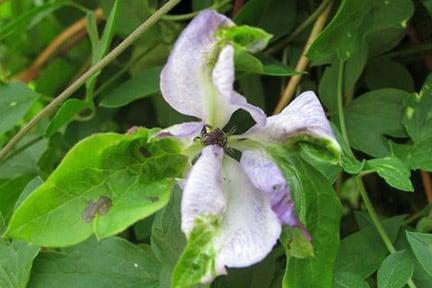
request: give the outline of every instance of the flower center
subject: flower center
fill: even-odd
[[[217,128],[213,130],[209,131],[206,129],[209,129],[205,126],[201,132],[201,136],[200,139],[202,144],[206,146],[211,145],[218,145],[223,148],[225,149],[227,144],[227,136],[221,129]]]

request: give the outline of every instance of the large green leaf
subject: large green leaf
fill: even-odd
[[[432,234],[412,232],[407,231],[406,233],[408,241],[416,258],[427,274],[432,278]]]
[[[59,287],[70,288],[84,288],[88,287],[101,288],[116,288],[120,287],[137,288],[158,288],[160,265],[158,261],[148,245],[137,246],[121,238],[113,237],[98,242],[93,238],[73,247],[67,248],[59,252],[52,251],[40,254],[35,261],[31,277],[28,288],[55,288]]]
[[[344,272],[346,273],[342,273],[338,274],[334,281],[334,288],[368,288],[370,287],[367,283],[360,275],[348,272]]]
[[[19,120],[23,118],[26,113],[31,107],[39,95],[22,83],[18,82],[12,82],[11,84],[7,84],[3,85],[0,82],[0,120],[0,134],[5,132],[9,130],[15,126]]]
[[[333,279],[333,270],[339,242],[339,223],[342,211],[342,207],[331,185],[325,177],[316,170],[309,164],[294,154],[290,154],[278,147],[272,147],[269,151],[284,174],[288,181],[293,198],[296,205],[296,212],[302,223],[304,223],[312,237],[312,241],[315,257],[305,258],[306,259],[289,258],[284,278],[284,287],[331,287]]]
[[[236,51],[235,56],[235,64],[236,70],[252,74],[264,75],[273,76],[292,76],[298,74],[293,67],[284,64],[277,61],[273,59],[260,59],[245,51]]]
[[[412,276],[414,269],[414,267],[408,253],[404,250],[398,251],[391,254],[384,260],[379,269],[377,274],[378,286],[380,288],[400,288],[404,286]]]
[[[344,238],[341,242],[340,247],[336,261],[335,270],[335,282],[346,273],[350,273],[355,275],[359,275],[362,279],[365,279],[378,269],[379,266],[388,254],[388,252],[374,226],[369,226]],[[389,219],[382,221],[384,227],[391,240],[394,241],[398,234],[400,227],[403,222],[404,216],[396,216]],[[352,259],[361,259],[361,261],[355,261]]]
[[[353,0],[343,0],[335,16],[314,42],[307,53],[308,57],[314,60],[320,60],[327,59],[335,55],[339,58],[345,60],[351,57],[367,46],[368,35],[375,33],[381,33],[389,29],[404,29],[406,25],[407,20],[412,16],[414,8],[411,0],[365,0],[361,1]]]
[[[345,116],[348,135],[350,142],[354,148],[375,157],[386,157],[389,153],[389,147],[385,136],[400,137],[406,136],[404,128],[402,124],[403,106],[404,99],[410,97],[410,93],[401,90],[391,89],[381,89],[366,93],[357,98],[349,105],[345,109]]]
[[[38,253],[40,248],[36,246],[31,246],[24,242],[15,240],[11,241],[0,239],[0,287],[5,288],[26,288],[32,266],[33,260]]]
[[[161,72],[162,66],[158,66],[148,69],[144,70],[129,80],[123,83],[104,97],[100,104],[102,107],[115,108],[119,107],[124,106],[134,101],[142,98],[147,97],[159,92],[160,88],[159,77]]]
[[[366,68],[365,75],[365,84],[369,90],[373,90],[385,88],[393,88],[403,90],[408,92],[412,92],[415,90],[415,86],[414,81],[410,73],[406,67],[399,63],[395,61],[387,59],[382,59],[378,58],[376,61],[372,61]]]
[[[419,143],[432,136],[432,75],[431,73],[425,81],[420,93],[416,94],[412,94],[405,99],[405,111],[403,121],[403,123],[410,137],[413,139],[414,143]]]
[[[421,169],[428,171],[432,171],[432,136],[418,143],[412,144],[401,144],[391,143],[391,149],[394,155],[400,159],[408,166],[413,170]]]
[[[179,146],[171,139],[158,140],[152,137],[153,130],[140,129],[135,133],[126,135],[111,133],[93,135],[79,142],[74,148],[70,150],[58,167],[43,184],[26,199],[13,215],[6,232],[7,236],[21,239],[46,246],[68,246],[87,239],[94,232],[100,239],[120,232],[135,222],[148,216],[166,205],[169,199],[176,177],[181,177],[186,166],[186,157],[179,154]]]
[[[366,169],[370,169],[378,173],[378,175],[384,179],[389,185],[400,190],[413,192],[414,189],[410,180],[410,169],[402,161],[392,155],[391,157],[388,157],[368,160],[366,165]]]

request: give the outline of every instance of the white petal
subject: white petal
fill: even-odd
[[[204,120],[207,124],[214,125],[217,123],[210,123],[208,118],[213,117],[210,110],[213,107],[208,107],[208,100],[217,96],[212,77],[212,69],[218,57],[219,50],[215,36],[216,32],[219,28],[233,26],[233,22],[228,18],[211,10],[205,10],[195,17],[183,31],[177,40],[175,45],[161,74],[161,89],[164,99],[176,110],[184,114],[194,116]]]
[[[204,148],[201,155],[192,168],[188,176],[183,192],[181,207],[182,219],[182,231],[188,236],[193,228],[196,218],[200,216],[221,215],[225,210],[225,200],[223,190],[222,170],[223,148],[216,145],[212,145]]]
[[[265,123],[264,111],[250,104],[243,98],[238,96],[233,90],[234,76],[234,49],[230,44],[222,47],[215,35],[218,30],[224,27],[229,27],[235,25],[232,21],[223,15],[210,10],[206,10],[197,15],[180,35],[161,74],[161,89],[164,99],[175,109],[184,114],[194,116],[215,128],[223,128],[230,118],[233,112],[240,108],[249,112],[258,123]]]
[[[269,117],[265,126],[256,125],[246,132],[242,136],[261,141],[266,141],[272,143],[284,143],[291,137],[301,135],[307,135],[318,138],[329,140],[332,145],[336,150],[340,151],[340,147],[335,138],[322,106],[314,92],[310,91],[301,94],[295,99],[279,114]]]
[[[215,240],[215,246],[217,250],[216,266],[216,270],[219,271],[225,266],[230,267],[246,267],[261,261],[272,249],[276,243],[281,231],[281,224],[277,217],[270,207],[270,203],[265,195],[256,189],[242,170],[239,163],[229,157],[225,157],[223,165],[224,185],[224,191],[227,205],[221,227],[221,232]]]

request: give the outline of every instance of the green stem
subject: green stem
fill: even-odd
[[[268,48],[266,52],[269,54],[273,54],[287,46],[289,43],[297,37],[311,25],[314,23],[317,18],[318,18],[331,2],[333,0],[323,0],[319,7],[304,21],[288,36],[284,38],[282,38],[278,40]]]
[[[193,12],[179,15],[163,15],[161,19],[169,21],[184,21],[189,20],[193,18],[202,11],[197,11]],[[224,7],[226,5],[232,1],[230,0],[226,0],[219,3],[214,3],[210,8],[218,11]]]
[[[370,217],[386,247],[389,252],[392,253],[396,252],[396,251],[392,243],[378,217],[366,191],[364,186],[360,174],[359,176],[354,177],[364,204],[368,212]],[[411,288],[416,288],[416,286],[412,279],[408,279],[407,285]]]
[[[349,144],[345,122],[343,107],[344,100],[343,95],[343,86],[344,80],[343,82],[344,72],[344,62],[343,60],[339,60],[338,70],[337,87],[337,99],[338,117],[342,135],[346,143]]]
[[[2,160],[24,136],[44,118],[50,115],[68,98],[84,84],[89,78],[112,62],[117,57],[133,44],[140,36],[157,22],[161,17],[163,15],[169,12],[172,8],[178,4],[181,0],[170,0],[153,14],[143,23],[108,54],[93,66],[60,94],[49,104],[24,126],[0,151],[0,160]]]
[[[355,177],[356,186],[357,185],[364,204],[373,223],[384,244],[389,252],[393,253],[396,251],[391,241],[384,228],[379,220],[378,216],[372,204],[362,181],[362,174],[360,174]],[[341,130],[342,135],[348,146],[350,150],[350,146],[346,128],[343,107],[343,91],[344,61],[340,60],[338,65],[337,94],[338,114]],[[411,288],[417,288],[411,278],[406,284]]]
[[[354,178],[359,189],[360,194],[363,200],[363,202],[371,218],[371,219],[375,226],[387,249],[390,253],[394,253],[396,251],[391,241],[383,227],[374,208],[366,191],[360,176],[359,175]]]

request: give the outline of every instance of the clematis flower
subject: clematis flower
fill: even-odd
[[[218,275],[226,273],[226,267],[246,267],[258,262],[270,252],[280,236],[282,224],[294,227],[303,227],[298,218],[287,181],[267,150],[266,146],[285,144],[302,136],[320,139],[339,152],[339,145],[336,141],[319,100],[313,92],[304,92],[279,114],[268,118],[261,109],[248,103],[246,99],[233,89],[234,77],[234,46],[220,37],[220,31],[234,27],[234,23],[225,16],[207,9],[195,17],[180,35],[161,74],[161,89],[163,97],[174,109],[184,114],[196,117],[200,121],[178,124],[161,131],[157,137],[176,137],[184,141],[185,147],[193,148],[196,160],[184,181],[181,208],[181,228],[188,239],[199,224],[216,225],[210,241],[212,267],[200,280],[206,283]],[[222,130],[237,109],[242,109],[248,112],[257,123],[242,135],[228,135]],[[230,149],[241,150],[240,162],[230,156]],[[209,218],[218,220],[215,222],[205,222]]]

